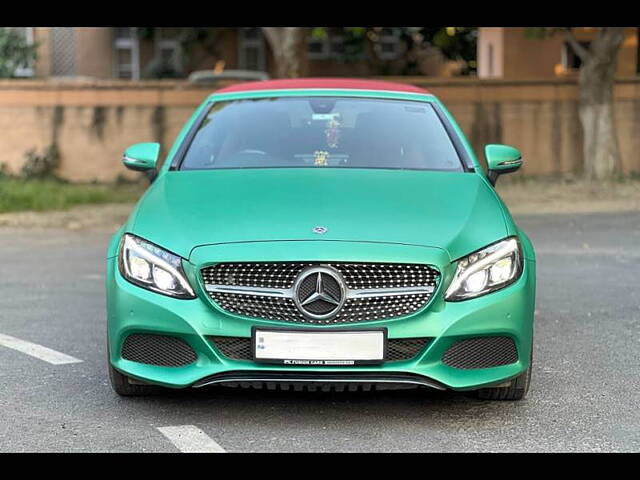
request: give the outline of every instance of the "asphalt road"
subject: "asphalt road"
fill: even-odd
[[[523,216],[517,221],[530,235],[538,253],[538,295],[535,334],[533,384],[526,401],[511,403],[478,401],[459,394],[420,390],[407,390],[367,393],[304,393],[214,388],[176,392],[153,398],[119,398],[111,389],[106,376],[104,276],[104,256],[109,234],[104,232],[0,230],[0,334],[41,345],[83,361],[54,365],[16,350],[0,346],[0,451],[136,451],[175,452],[202,438],[229,452],[359,451],[377,452],[470,451],[640,451],[640,240],[640,213],[586,215]],[[184,429],[180,440],[172,442],[163,427],[196,426],[196,436]]]

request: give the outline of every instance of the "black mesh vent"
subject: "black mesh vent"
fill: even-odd
[[[411,338],[407,339],[388,339],[386,361],[392,362],[395,361],[401,361],[411,359],[418,355],[432,340],[432,338]]]
[[[461,369],[473,369],[494,367],[504,365],[512,364],[518,361],[518,356],[515,344],[511,338],[507,337],[479,337],[458,341],[447,350],[443,357],[443,363],[449,366]]]
[[[133,334],[128,336],[123,344],[121,354],[124,359],[140,363],[161,366],[168,366],[175,367],[188,365],[196,361],[197,356],[193,349],[186,343],[178,338],[172,336],[168,336],[151,334]]]
[[[386,362],[399,361],[411,359],[416,356],[431,342],[432,338],[413,338],[409,339],[389,339],[387,346],[387,355]],[[252,360],[251,342],[251,338],[241,337],[230,337],[212,336],[208,337],[217,349],[226,357],[237,360]]]
[[[237,360],[252,360],[253,357],[251,349],[251,338],[222,336],[209,336],[209,340],[213,342],[214,346],[226,357]]]

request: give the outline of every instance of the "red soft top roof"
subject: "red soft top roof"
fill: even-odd
[[[226,87],[216,91],[215,94],[250,91],[271,90],[300,89],[343,89],[366,90],[377,90],[428,94],[428,91],[413,85],[375,80],[344,78],[299,78],[297,79],[281,79],[240,83]]]

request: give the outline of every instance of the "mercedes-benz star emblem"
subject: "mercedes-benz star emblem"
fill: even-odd
[[[325,227],[321,226],[317,226],[313,228],[312,231],[317,234],[324,234],[326,233],[328,229]]]
[[[344,283],[339,273],[331,267],[323,266],[316,266],[304,270],[299,276],[294,285],[294,301],[298,309],[307,317],[313,319],[327,319],[337,314],[344,304],[346,296],[346,291]]]

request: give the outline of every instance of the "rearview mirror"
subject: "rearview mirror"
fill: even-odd
[[[496,144],[490,144],[485,146],[485,156],[488,167],[488,177],[492,184],[495,185],[497,179],[500,175],[513,172],[519,169],[523,163],[521,152],[517,149],[511,146]]]
[[[160,143],[139,143],[130,146],[125,150],[122,161],[127,168],[137,171],[144,171],[155,170],[160,150]]]

